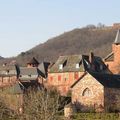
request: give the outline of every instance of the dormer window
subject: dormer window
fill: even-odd
[[[64,60],[63,62],[59,64],[59,70],[63,70],[63,67],[65,67],[67,63],[67,60]]]
[[[76,69],[79,69],[80,68],[80,64],[78,62],[76,65]]]
[[[6,75],[8,75],[9,71],[8,69],[6,72]]]
[[[63,68],[63,64],[60,64],[59,67],[60,70],[64,69]]]

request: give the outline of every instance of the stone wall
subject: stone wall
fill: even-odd
[[[115,110],[120,110],[120,88],[105,88],[105,102],[106,110],[112,110],[110,109]]]
[[[0,87],[2,87],[10,85],[15,83],[17,79],[17,77],[15,76],[10,76],[12,77],[6,76],[8,77],[0,77]]]
[[[86,109],[90,107],[91,106],[95,108],[100,107],[98,106],[103,107],[104,107],[104,87],[88,73],[88,74],[85,75],[87,76],[83,76],[85,77],[81,79],[72,89],[72,103],[76,105],[77,107],[77,109]],[[89,89],[89,91],[85,94],[84,91],[87,89]]]

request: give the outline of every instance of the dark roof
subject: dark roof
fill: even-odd
[[[38,76],[38,71],[36,67],[29,68],[27,67],[20,67],[20,72],[19,79],[22,80],[36,80]]]
[[[114,43],[116,44],[120,44],[120,30],[118,30],[116,36]]]
[[[50,68],[49,72],[53,73],[52,72],[54,73],[55,72],[69,72],[80,71],[84,71],[84,67],[82,63],[82,55],[70,55],[66,56],[60,56],[54,65]],[[61,65],[63,65],[63,69],[59,69],[59,65],[63,64]],[[79,64],[79,68],[76,68],[76,64]]]
[[[17,69],[16,65],[7,65],[5,66],[0,66],[0,76],[13,76],[17,75]]]
[[[31,68],[27,67],[20,67],[20,75],[38,75],[37,68],[35,67],[29,67]]]
[[[29,64],[39,64],[39,63],[34,56],[28,63]]]
[[[111,53],[107,55],[104,59],[106,62],[109,61],[113,61],[114,59],[114,53],[112,51]]]
[[[120,88],[120,75],[106,74],[102,74],[89,72],[95,79],[101,83],[104,87],[113,88]]]
[[[88,59],[87,57],[87,60],[84,56],[83,59],[83,61],[84,67],[86,71],[89,70],[96,72],[103,73],[112,73],[110,71],[103,61],[102,58],[98,57],[99,56],[94,56],[91,64],[89,60]],[[93,66],[95,67],[92,67]]]
[[[92,72],[85,71],[87,72],[83,73],[83,75],[70,87],[73,88],[86,74],[87,76],[87,73],[94,77],[95,79],[105,87],[110,88],[120,88],[120,75],[106,74],[104,74]]]
[[[38,67],[38,71],[41,76],[46,78],[47,76],[48,68],[50,64],[51,63],[46,62],[42,62]]]

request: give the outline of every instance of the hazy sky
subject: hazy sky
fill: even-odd
[[[93,24],[98,25],[96,24],[100,22],[103,23],[107,25],[110,25],[115,22],[120,22],[120,1],[118,0],[0,0],[0,55],[5,57],[14,56],[21,52],[25,51],[35,46],[36,45],[45,41],[49,38],[56,36],[67,31],[71,30],[75,28],[79,28],[87,25],[88,24]]]

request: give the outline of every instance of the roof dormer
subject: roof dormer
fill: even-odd
[[[59,65],[59,70],[61,70],[66,66],[67,62],[67,60],[62,61]]]

